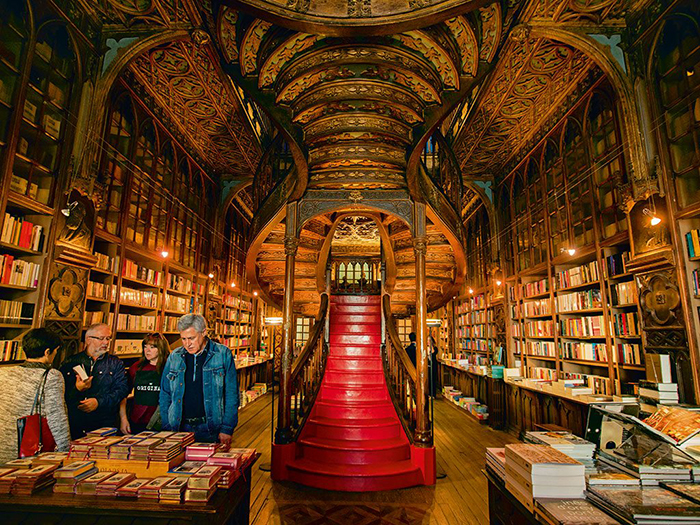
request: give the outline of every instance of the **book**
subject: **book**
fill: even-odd
[[[188,479],[188,483],[187,485],[188,489],[209,489],[217,484],[221,475],[221,466],[205,465],[192,474]]]
[[[578,461],[555,449],[545,445],[523,444],[510,444],[505,446],[506,464],[507,468],[509,461],[513,461],[517,463],[526,471],[534,475],[571,476],[584,476],[584,465]]]
[[[594,503],[632,522],[657,523],[669,523],[676,520],[683,520],[687,523],[700,523],[700,505],[686,499],[680,495],[660,487],[624,487],[598,486],[588,488],[588,495]]]
[[[599,472],[588,476],[587,481],[587,485],[627,485],[638,486],[640,482],[638,478],[622,472]]]
[[[694,483],[675,483],[661,482],[660,486],[673,492],[697,504],[700,504],[700,484]]]
[[[647,353],[645,359],[646,375],[647,381],[655,383],[673,383],[671,368],[670,356],[666,354],[655,354]]]
[[[676,444],[683,448],[687,446],[700,444],[700,413],[676,407],[664,406],[659,406],[654,414],[643,420],[645,424],[669,437]]]
[[[537,514],[541,514],[549,523],[556,525],[618,525],[620,522],[609,516],[585,499],[553,499],[543,498],[537,500],[535,504]]]

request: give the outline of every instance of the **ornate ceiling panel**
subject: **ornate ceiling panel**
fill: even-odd
[[[223,56],[228,63],[227,71],[267,100],[273,100],[278,110],[289,116],[290,135],[302,137],[309,167],[309,186],[319,188],[404,188],[406,164],[411,145],[415,144],[414,130],[426,124],[426,114],[442,105],[447,94],[460,92],[477,74],[481,57],[483,64],[491,60],[501,34],[501,9],[481,2],[471,9],[483,8],[472,16],[455,16],[442,23],[385,36],[337,37],[290,31],[262,18],[252,19],[223,5],[218,14],[218,37]],[[321,8],[321,3],[310,3],[308,9]],[[480,39],[485,39],[485,46],[479,46]],[[234,51],[233,42],[241,42]],[[389,6],[390,2],[375,5]]]
[[[471,115],[454,145],[454,150],[465,177],[472,178],[497,174],[500,170],[528,141],[531,136],[536,133],[551,112],[560,106],[577,85],[594,66],[594,62],[581,52],[563,44],[541,39],[524,38],[519,40],[513,39],[508,43],[488,84],[483,90]]]
[[[196,20],[196,9],[191,8],[191,3],[187,0],[95,0],[91,1],[83,0],[83,4],[89,12],[93,12],[102,23],[120,25],[127,27],[143,25],[162,27],[172,27],[186,25],[192,25],[192,19]]]
[[[373,34],[388,34],[423,27],[438,22],[456,14],[472,11],[484,5],[488,1],[478,0],[283,0],[223,0],[223,4],[249,11],[260,17],[285,27],[300,31],[339,35],[372,33]]]
[[[378,227],[374,219],[362,216],[353,216],[342,219],[338,224],[334,233],[332,244],[332,249],[339,248],[355,249],[359,251],[365,250],[378,252],[380,247],[380,236]]]
[[[205,43],[197,44],[189,39],[165,44],[149,50],[133,61],[130,67],[135,77],[169,115],[171,119],[212,167],[221,174],[253,175],[261,154],[257,140],[246,125],[243,112],[230,80],[216,65],[211,48]]]

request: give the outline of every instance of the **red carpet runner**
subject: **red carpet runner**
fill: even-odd
[[[411,462],[411,449],[391,401],[383,373],[380,348],[381,340],[380,296],[334,296],[331,300],[330,323],[330,351],[325,374],[315,405],[298,441],[296,459],[288,464],[289,479],[305,485],[329,490],[352,491],[372,491],[398,489],[422,484],[423,478],[420,469]]]

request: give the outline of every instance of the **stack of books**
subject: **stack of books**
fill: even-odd
[[[178,441],[182,448],[184,448],[193,443],[194,443],[194,432],[177,432],[167,438],[170,441]]]
[[[536,500],[535,509],[535,513],[541,522],[550,525],[589,525],[593,524],[600,525],[619,525],[619,521],[609,516],[585,499],[543,499]]]
[[[514,444],[505,446],[506,466],[506,487],[529,511],[534,512],[534,498],[583,498],[585,487],[585,469],[584,465],[553,448],[545,445],[523,444]]]
[[[595,453],[596,447],[594,443],[583,439],[567,431],[552,431],[546,432],[528,431],[525,435],[525,442],[543,445],[548,445],[556,449],[570,457],[582,463],[589,472],[595,470],[594,460],[593,457]]]
[[[27,458],[23,458],[15,459],[5,463],[4,467],[8,468],[21,469],[28,469],[32,468],[34,459],[36,459],[32,457]]]
[[[114,472],[105,471],[103,472],[98,472],[86,478],[79,482],[74,493],[82,495],[95,495],[98,484],[103,482],[117,473]]]
[[[255,454],[255,449],[231,449],[226,452],[218,452],[207,459],[207,465],[216,465],[232,469],[238,469],[242,468],[252,459]]]
[[[206,465],[206,462],[202,461],[185,461],[177,466],[169,470],[169,474],[185,477],[189,477],[202,467]]]
[[[103,427],[86,433],[87,436],[98,437],[103,437],[112,436],[117,434],[117,428],[111,427]]]
[[[130,447],[130,451],[129,460],[135,460],[148,461],[151,451],[157,446],[163,442],[159,439],[151,438],[147,438],[141,440]]]
[[[136,475],[132,473],[118,473],[97,484],[95,492],[96,496],[115,496],[118,489],[134,480]]]
[[[207,465],[202,467],[189,477],[187,481],[187,488],[185,492],[185,501],[195,503],[207,503],[217,489],[217,486],[220,480],[222,468],[219,466]]]
[[[104,438],[96,436],[86,436],[70,443],[69,453],[69,457],[73,459],[86,459],[90,457],[90,453],[95,444],[99,442]]]
[[[636,477],[626,473],[610,471],[593,473],[587,476],[587,485],[590,486],[608,485],[623,486],[639,486],[640,480]]]
[[[182,452],[182,447],[179,442],[167,440],[157,445],[149,450],[149,459],[152,461],[162,461],[164,462],[169,461],[173,458],[178,456]]]
[[[700,506],[680,495],[660,487],[628,487],[601,486],[588,488],[588,497],[592,502],[613,516],[626,523],[642,523],[646,525],[669,525],[675,523],[700,523]]]
[[[94,461],[75,461],[55,471],[54,476],[56,480],[56,484],[52,490],[56,493],[75,493],[76,487],[80,482],[97,473],[97,469]]]
[[[210,457],[221,450],[221,445],[217,443],[194,443],[186,447],[186,452],[185,459],[193,461],[205,461]]]
[[[653,405],[662,404],[679,404],[678,384],[671,382],[663,383],[640,380],[639,383],[639,392],[640,401]]]
[[[138,498],[147,500],[158,501],[160,496],[160,490],[169,482],[174,478],[162,476],[150,480],[149,482],[141,486],[138,491]]]
[[[22,472],[22,470],[15,469],[11,468],[4,468],[0,470],[0,494],[10,494],[16,478],[18,474]]]
[[[170,503],[180,503],[185,489],[187,485],[187,478],[183,477],[175,477],[177,478],[172,478],[164,485],[160,488],[160,501]]]
[[[505,448],[486,448],[486,468],[498,477],[504,484],[506,480],[506,465]]]
[[[101,440],[93,445],[90,451],[90,459],[109,459],[110,448],[124,440],[124,437],[107,437]]]
[[[137,478],[132,480],[116,489],[116,497],[126,497],[137,498],[138,496],[139,489],[151,481],[150,479],[141,479]]]
[[[48,464],[56,465],[60,468],[68,457],[68,453],[62,452],[45,452],[33,457],[32,466],[36,466]]]
[[[28,470],[19,471],[11,490],[12,494],[21,495],[30,495],[55,483],[53,474],[57,470],[58,466],[53,463],[48,465],[41,465]]]
[[[124,439],[120,442],[110,447],[109,452],[109,458],[112,459],[128,460],[130,457],[131,448],[142,440],[141,438],[132,437]]]

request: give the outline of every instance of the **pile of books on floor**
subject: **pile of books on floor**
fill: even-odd
[[[676,523],[695,524],[700,523],[700,505],[676,493],[661,487],[589,486],[587,494],[590,500],[608,513],[626,523],[636,523],[648,525],[668,525]]]
[[[534,512],[534,498],[583,498],[585,487],[585,469],[584,465],[568,456],[549,446],[522,443],[505,446],[506,466],[506,487],[530,512]]]
[[[504,484],[506,480],[506,468],[505,464],[506,460],[505,453],[505,448],[486,448],[486,465],[487,469],[499,478]]]
[[[267,392],[267,384],[263,383],[255,383],[250,389],[245,391],[241,392],[240,400],[240,404],[241,408],[247,404],[255,400]]]
[[[595,471],[594,458],[596,445],[567,431],[527,431],[524,437],[524,441],[528,443],[544,445],[548,445],[552,447],[583,464],[588,472]]]

